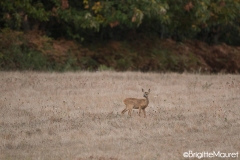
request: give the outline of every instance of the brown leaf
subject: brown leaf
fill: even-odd
[[[68,8],[69,7],[68,0],[62,0],[62,8],[63,10]]]
[[[191,1],[187,3],[184,7],[185,10],[188,11],[189,11],[194,7]]]
[[[136,21],[136,17],[135,14],[132,18],[132,22],[135,22]]]
[[[119,21],[115,21],[110,23],[109,24],[111,28],[118,26],[120,24]]]

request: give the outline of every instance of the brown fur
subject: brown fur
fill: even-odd
[[[150,89],[149,88],[148,92],[144,92],[144,91],[142,88],[142,92],[144,93],[143,96],[144,98],[145,96],[145,99],[129,98],[127,98],[123,101],[126,106],[126,107],[122,112],[123,115],[126,111],[128,111],[128,115],[131,116],[132,110],[133,109],[139,109],[139,117],[141,113],[142,110],[144,114],[144,117],[146,117],[146,113],[145,109],[148,105],[149,103],[148,94],[150,93]]]

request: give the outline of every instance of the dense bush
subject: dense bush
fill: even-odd
[[[69,54],[72,52],[68,51],[64,55],[61,53],[66,51],[64,50],[59,52],[59,48],[53,48],[53,40],[49,39],[48,37],[40,36],[35,33],[25,34],[22,32],[15,31],[6,29],[0,31],[0,70],[46,70],[44,71],[51,70],[62,71],[78,69],[75,65],[75,59]],[[58,55],[58,59],[54,59],[54,55]]]

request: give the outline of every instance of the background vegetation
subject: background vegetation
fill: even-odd
[[[167,0],[120,0],[104,0],[100,1],[90,0],[40,0],[36,1],[28,0],[13,0],[15,1],[2,0],[0,3],[0,22],[1,34],[0,63],[1,69],[24,69],[53,70],[86,69],[90,70],[103,69],[128,70],[147,70],[164,71],[169,70],[173,71],[196,70],[203,68],[209,71],[216,71],[239,72],[238,59],[239,61],[239,47],[233,47],[229,50],[229,46],[224,45],[217,49],[221,51],[212,56],[210,50],[207,54],[201,53],[201,58],[196,53],[198,49],[211,45],[225,44],[233,46],[238,46],[240,43],[240,0],[234,0]],[[193,52],[186,50],[184,55],[174,52],[176,45],[189,46],[190,42],[202,43],[200,47],[191,45],[190,47]],[[177,43],[172,43],[162,45],[166,39],[170,39]],[[219,61],[213,64],[212,61]]]

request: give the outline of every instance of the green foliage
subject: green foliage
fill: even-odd
[[[107,67],[106,65],[102,64],[100,65],[99,66],[97,70],[100,71],[110,71],[115,70],[111,67]]]
[[[27,0],[23,2],[19,0],[11,1],[4,0],[0,2],[0,12],[2,16],[0,22],[0,26],[20,30],[30,30],[36,27],[57,38],[62,36],[67,38],[74,39],[81,41],[85,39],[92,39],[96,37],[109,38],[119,37],[119,34],[125,33],[131,29],[139,29],[140,32],[161,34],[161,37],[171,37],[178,40],[191,39],[197,38],[202,40],[216,43],[220,40],[233,44],[239,42],[233,37],[240,34],[240,0],[196,0],[192,1],[176,0],[121,0],[105,0],[101,1],[89,0],[83,0],[79,1],[71,0],[52,0],[48,1],[42,0],[37,1]]]
[[[163,18],[168,8],[168,5],[158,0],[156,1],[154,0],[150,1],[142,0],[138,1],[134,0],[125,0],[120,2],[116,0],[114,1],[104,1],[103,4],[103,8],[101,13],[105,20],[103,23],[105,25],[109,25],[112,27],[114,27],[118,25],[125,25],[130,28],[134,28],[138,26],[142,23],[144,17],[149,17],[147,18],[154,17],[159,17],[159,19]],[[111,24],[114,22],[119,22],[116,24]]]
[[[114,28],[120,26],[122,30],[125,30],[139,27],[145,17],[147,18],[156,17],[163,22],[167,22],[167,18],[165,15],[168,8],[167,4],[160,1],[148,1],[142,0],[138,1],[134,0],[125,0],[120,2],[116,0],[112,1],[94,1],[88,0],[78,1],[68,0],[69,4],[71,7],[64,9],[61,8],[61,1],[54,0],[55,6],[55,18],[57,18],[57,21],[61,23],[61,32],[63,32],[68,36],[73,39],[82,40],[87,37],[92,36],[97,32],[103,33],[102,30],[107,29],[107,34]]]
[[[13,45],[14,46],[10,46],[10,48],[3,51],[1,51],[0,64],[0,68],[3,69],[7,69],[28,70],[46,70],[48,67],[48,63],[45,57],[39,52],[29,49],[28,49],[23,46]]]
[[[33,70],[44,70],[48,68],[49,66],[46,57],[45,58],[41,52],[28,47],[22,32],[14,32],[8,29],[4,29],[0,34],[0,43],[2,44],[0,48],[0,70],[4,69]]]
[[[191,71],[195,72],[198,70],[209,71],[213,71],[213,72],[225,70],[228,72],[239,72],[239,49],[225,45],[212,47],[208,46],[204,43],[198,43],[197,48],[191,43],[187,42],[187,44],[170,40],[166,42],[155,38],[150,39],[145,37],[136,41],[123,41],[125,42],[114,41],[110,43],[105,43],[96,44],[90,50],[84,47],[78,45],[72,41],[63,40],[61,41],[54,41],[43,36],[34,36],[34,33],[28,35],[7,29],[0,31],[0,43],[2,44],[0,47],[0,70],[44,70],[65,71],[80,70],[97,71],[109,70],[124,71],[128,70],[147,71],[177,71],[175,72]],[[226,50],[230,53],[225,54]],[[219,49],[220,53],[216,54]]]
[[[132,62],[132,60],[130,58],[126,57],[124,58],[122,58],[118,60],[116,60],[117,64],[117,66],[116,66],[118,70],[122,70],[122,71],[131,69],[133,67]]]
[[[2,18],[5,22],[5,26],[8,27],[10,27],[16,29],[20,29],[21,26],[22,28],[22,23],[28,21],[28,19],[33,19],[39,21],[48,21],[49,19],[49,12],[47,12],[44,8],[44,4],[39,1],[24,0],[24,2],[20,0],[9,1],[7,0],[2,0],[0,3],[1,12]]]
[[[80,59],[81,69],[88,70],[93,71],[91,70],[96,70],[98,67],[99,63],[97,61],[90,57],[86,56],[87,57],[83,57]]]
[[[180,71],[182,70],[180,62],[180,57],[179,57],[176,55],[172,54],[167,50],[163,50],[155,49],[157,50],[153,50],[152,58],[153,56],[153,58],[158,60],[158,65],[159,69],[164,71],[169,70],[174,70],[172,71],[180,70]]]
[[[207,0],[193,1],[172,0],[168,1],[170,8],[168,13],[170,17],[171,22],[168,26],[170,29],[170,34],[179,37],[180,39],[197,37],[197,38],[203,38],[205,37],[214,39],[216,44],[221,36],[226,36],[227,34],[231,34],[230,31],[225,32],[225,28],[233,27],[237,28],[235,34],[239,34],[240,29],[239,25],[240,5],[240,1],[238,0]],[[224,41],[228,40],[226,38]],[[201,33],[199,37],[199,33]]]
[[[69,56],[64,64],[58,66],[60,67],[56,69],[58,70],[61,71],[66,71],[79,70],[80,69],[77,65],[77,59],[75,57],[71,56]]]

